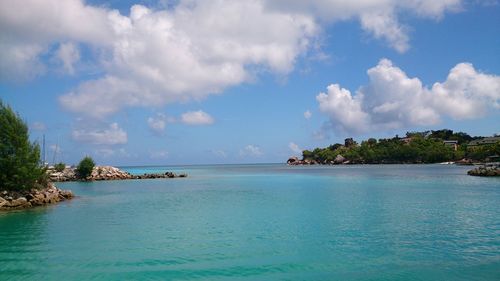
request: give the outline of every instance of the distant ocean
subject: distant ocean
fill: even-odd
[[[83,183],[58,183],[59,188],[74,190],[78,198],[57,205],[10,213],[0,213],[0,280],[306,280],[500,280],[500,179],[467,176],[466,171],[471,168],[451,165],[373,165],[293,167],[278,164],[274,165],[228,165],[169,167],[124,167],[128,171],[135,174],[170,171],[189,174],[187,178],[119,181]]]

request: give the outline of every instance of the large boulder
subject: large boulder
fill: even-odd
[[[469,176],[470,175],[475,176],[480,176],[491,177],[500,176],[500,166],[497,164],[490,164],[488,165],[481,166],[479,167],[474,169],[467,172]]]
[[[346,158],[339,154],[340,155],[337,155],[333,162],[335,163],[333,164],[341,164],[345,162],[346,160]]]
[[[0,197],[0,208],[1,208],[5,205],[9,204],[9,201],[8,201],[2,197]]]
[[[299,159],[298,158],[294,156],[295,157],[291,157],[287,160],[287,164],[290,165],[295,165],[299,163]]]

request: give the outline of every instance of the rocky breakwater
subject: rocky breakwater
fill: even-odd
[[[346,158],[339,154],[340,155],[337,155],[335,159],[331,161],[326,161],[323,163],[317,162],[316,160],[310,159],[305,159],[301,160],[296,157],[291,157],[287,160],[287,164],[295,166],[296,165],[331,165],[350,164],[354,164],[347,160]]]
[[[467,174],[473,176],[482,176],[489,177],[496,176],[500,176],[500,163],[496,162],[498,163],[490,163],[468,171]]]
[[[137,175],[133,177],[136,179],[147,179],[166,178],[179,178],[177,177],[183,178],[188,176],[185,174],[180,174],[178,175],[171,172],[167,172],[165,173],[157,173],[149,174]]]
[[[51,183],[49,183],[48,187],[44,189],[35,189],[24,191],[0,191],[0,211],[15,210],[29,208],[37,206],[41,206],[55,203],[73,198],[74,196],[72,192],[68,190],[61,190]]]
[[[89,177],[84,180],[91,181],[116,180],[139,179],[149,179],[166,178],[170,178],[187,177],[187,174],[180,174],[178,175],[171,172],[137,175],[133,175],[118,168],[110,166],[96,166]],[[77,176],[76,169],[72,167],[68,167],[59,172],[55,170],[48,170],[49,175],[50,179],[54,182],[75,181],[80,180]]]

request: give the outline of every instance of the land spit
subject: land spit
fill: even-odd
[[[117,180],[144,179],[171,178],[183,178],[188,176],[185,174],[176,174],[171,172],[137,175],[133,175],[118,168],[110,166],[95,166],[90,176],[83,180],[90,181]],[[49,169],[48,171],[51,181],[56,182],[76,181],[81,180],[77,176],[76,168],[72,167],[67,167],[60,172],[53,169]]]

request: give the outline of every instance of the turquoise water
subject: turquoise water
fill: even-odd
[[[126,167],[132,173],[171,171],[189,173],[189,178],[76,183],[60,183],[59,187],[72,190],[80,197],[58,205],[11,213],[0,213],[0,280],[232,280],[236,279],[257,280],[500,280],[500,179],[471,177],[464,174],[470,168],[447,165],[401,165],[310,167],[289,167],[282,165],[146,167]]]

